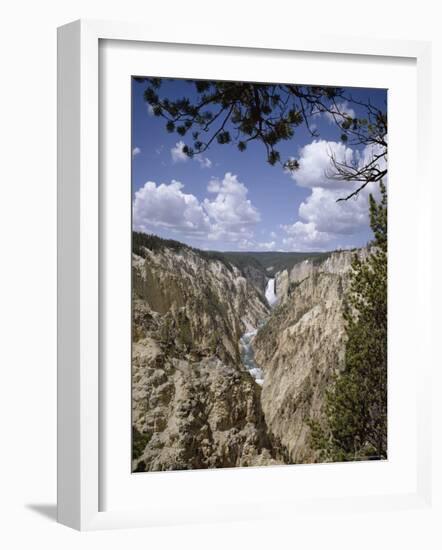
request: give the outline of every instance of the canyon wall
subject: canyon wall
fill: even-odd
[[[348,289],[351,264],[355,252],[342,251],[333,253],[323,262],[307,260],[295,265],[290,271],[285,270],[277,274],[276,286],[279,303],[266,324],[258,333],[254,341],[255,358],[264,374],[261,402],[270,436],[280,440],[287,453],[288,461],[292,463],[317,462],[318,456],[310,445],[308,420],[317,418],[324,404],[325,393],[334,376],[343,366],[346,339],[343,315],[345,296]],[[368,254],[365,248],[356,252],[362,258]]]
[[[242,365],[238,340],[248,328],[257,326],[258,322],[268,314],[268,306],[254,285],[234,266],[206,258],[186,247],[176,250],[165,247],[154,251],[144,248],[140,255],[133,253],[133,356],[132,361],[133,471],[149,471],[242,466],[276,463],[268,437],[260,399],[261,389]]]
[[[364,259],[368,250],[334,252],[325,258],[305,260],[277,273],[275,279],[278,302],[272,308],[264,297],[263,288],[269,279],[264,270],[239,268],[222,258],[182,245],[178,246],[139,247],[132,260],[133,284],[133,330],[132,365],[133,471],[153,471],[316,462],[318,457],[310,442],[309,420],[317,418],[323,408],[326,391],[344,363],[346,335],[343,315],[352,259],[355,253]],[[243,333],[259,329],[251,342],[255,364],[263,372],[262,388],[254,379],[243,363],[240,340]]]

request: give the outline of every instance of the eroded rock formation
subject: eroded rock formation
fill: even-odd
[[[132,364],[133,444],[133,470],[148,471],[247,466],[287,463],[313,462],[319,459],[310,445],[308,420],[318,415],[324,403],[325,392],[334,373],[342,367],[345,351],[345,336],[343,311],[353,252],[336,252],[321,260],[306,260],[276,274],[277,305],[271,309],[264,296],[265,283],[269,280],[264,268],[260,274],[255,267],[239,269],[230,263],[209,257],[185,246],[175,249],[165,246],[153,249],[141,248],[133,256],[133,356]],[[240,340],[243,333],[260,327],[253,341],[254,359],[264,378],[262,388],[242,363]]]
[[[242,365],[239,344],[241,334],[268,314],[268,307],[254,285],[249,282],[236,267],[214,260],[206,260],[188,248],[177,251],[164,248],[155,252],[145,249],[144,257],[133,254],[133,441],[134,445],[133,470],[140,471],[241,466],[275,463],[269,441],[260,399],[261,389]]]
[[[346,339],[343,314],[345,295],[348,289],[351,264],[354,252],[344,251],[331,254],[326,260],[319,263],[307,260],[294,266],[290,272],[285,270],[277,275],[276,286],[280,305],[275,310],[264,327],[259,331],[254,341],[255,359],[265,374],[261,402],[270,436],[279,439],[288,456],[291,463],[315,462],[318,458],[317,453],[310,446],[310,431],[307,420],[317,417],[324,403],[325,392],[331,381],[332,376],[343,366]],[[362,257],[366,257],[367,251],[363,249],[357,252]]]

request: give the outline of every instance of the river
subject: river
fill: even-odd
[[[243,364],[250,374],[260,386],[264,381],[262,370],[255,364],[254,353],[252,343],[258,331],[265,323],[268,319],[262,319],[258,324],[258,328],[253,328],[243,334],[240,340],[240,344]],[[268,280],[265,292],[265,296],[270,306],[273,307],[277,304],[277,297],[275,293],[275,278]]]
[[[254,358],[254,354],[252,344],[252,340],[256,335],[259,329],[253,329],[243,334],[240,340],[240,343],[242,355],[242,360],[245,367],[258,384],[263,385],[263,375],[262,371],[256,364]]]

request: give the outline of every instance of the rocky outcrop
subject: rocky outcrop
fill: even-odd
[[[151,248],[138,245],[132,261],[133,283],[132,412],[133,428],[133,471],[153,471],[315,462],[318,456],[310,443],[309,420],[318,417],[324,405],[325,394],[333,376],[343,366],[346,338],[343,315],[353,252],[337,252],[320,259],[309,259],[275,274],[275,285],[278,301],[276,307],[270,308],[263,291],[268,280],[264,271],[251,266],[236,266],[224,257],[192,249],[180,243],[150,238]],[[249,342],[251,366],[242,356],[241,339],[244,334],[253,334],[257,330],[257,335]],[[252,374],[256,371],[261,373],[257,384]],[[363,249],[356,252],[363,258],[369,253]]]
[[[258,269],[252,265],[245,265],[242,269],[243,274],[249,282],[251,282],[261,295],[264,295],[265,290],[268,278],[263,269]]]
[[[143,448],[133,462],[135,471],[152,471],[245,466],[276,463],[272,457],[265,422],[260,403],[260,389],[248,373],[240,371],[233,366],[225,365],[217,358],[205,358],[197,362],[184,359],[167,359],[152,341],[150,348],[144,343],[135,345],[133,361],[134,389],[133,393],[134,411],[133,429],[137,437],[144,441]]]
[[[345,353],[345,334],[343,314],[345,294],[349,284],[349,273],[354,252],[336,252],[320,264],[306,261],[294,266],[290,273],[285,272],[278,274],[276,285],[280,303],[266,324],[258,333],[253,343],[256,360],[264,374],[261,402],[270,436],[280,440],[287,453],[289,463],[314,462],[319,458],[310,445],[308,421],[318,416],[323,406],[326,390],[329,386],[333,375],[342,367]],[[368,253],[365,249],[357,252],[362,258]]]
[[[201,257],[190,249],[184,248],[179,251],[164,248],[155,252],[145,249],[145,258],[133,255],[133,280],[134,298],[141,300],[160,321],[161,327],[155,337],[168,346],[171,353],[177,354],[190,353],[197,357],[214,355],[229,364],[238,364],[240,360],[238,340],[247,327],[256,325],[258,321],[267,315],[268,309],[264,299],[235,266],[215,260],[209,260]],[[135,313],[135,320],[139,319]]]
[[[239,345],[240,335],[268,314],[268,307],[252,283],[233,265],[205,258],[186,247],[176,250],[165,247],[154,251],[145,248],[141,255],[133,254],[133,357],[132,361],[133,469],[137,471],[149,471],[257,465],[276,463],[261,406],[261,389],[242,365]]]
[[[368,248],[362,248],[355,251],[339,251],[329,254],[325,260],[311,259],[307,259],[294,265],[291,270],[284,270],[276,274],[276,292],[280,303],[284,302],[298,283],[311,276],[318,273],[327,273],[343,275],[347,274],[350,270],[353,257],[356,253],[362,259],[366,258],[368,254]]]
[[[279,272],[275,275],[275,290],[278,302],[283,303],[288,293],[289,285],[289,275],[288,270],[284,270]]]

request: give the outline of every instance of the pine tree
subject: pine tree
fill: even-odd
[[[325,403],[325,413],[320,420],[310,421],[313,447],[321,451],[321,458],[328,461],[338,461],[380,459],[387,459],[387,195],[385,186],[381,183],[381,199],[378,204],[370,195],[370,220],[374,238],[367,259],[362,260],[357,256],[353,259],[351,281],[345,318],[346,322],[347,341],[345,359],[345,366],[342,372],[335,377],[333,385],[327,393]]]
[[[164,78],[135,77],[136,82],[146,83],[144,97],[153,115],[164,120],[166,132],[177,133],[181,141],[186,141],[181,151],[191,158],[204,153],[213,145],[234,145],[242,153],[254,142],[263,143],[267,162],[271,165],[283,164],[288,171],[296,171],[300,165],[298,160],[293,157],[282,159],[279,144],[292,139],[299,126],[303,125],[313,138],[321,136],[314,123],[315,117],[324,112],[340,132],[342,142],[355,147],[369,147],[373,154],[368,162],[360,164],[339,161],[332,155],[331,162],[335,179],[359,183],[359,187],[340,199],[346,200],[356,195],[371,182],[381,181],[387,174],[387,107],[377,107],[370,101],[359,101],[343,88],[328,86],[315,86],[224,81],[187,80],[188,94],[184,97],[169,97],[162,87]],[[355,106],[360,116],[351,116],[347,111],[353,112]]]

